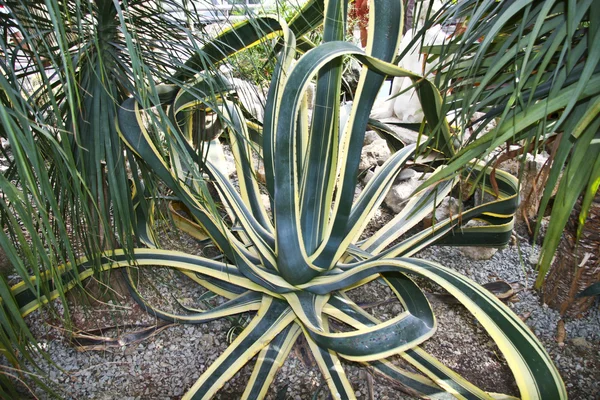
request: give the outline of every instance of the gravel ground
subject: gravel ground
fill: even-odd
[[[47,311],[37,311],[27,318],[34,332],[59,368],[47,368],[53,386],[61,396],[70,399],[179,399],[197,378],[228,345],[228,334],[236,333],[249,316],[232,319],[224,319],[200,325],[172,325],[139,343],[97,351],[78,352],[67,339],[57,320]],[[538,294],[530,289],[534,278],[530,260],[535,258],[537,249],[523,243],[498,251],[489,261],[469,260],[457,248],[435,247],[421,252],[418,256],[439,262],[466,274],[481,283],[502,279],[512,283],[517,293],[508,303],[515,313],[522,317],[543,343],[560,370],[572,399],[599,399],[600,393],[600,311],[596,306],[581,319],[564,321],[566,336],[562,343],[557,342],[559,314],[541,304]],[[442,360],[474,383],[489,391],[519,395],[507,365],[498,355],[495,345],[470,315],[459,305],[452,305],[433,300],[432,304],[440,325],[434,337],[425,343],[424,348]],[[322,377],[305,345],[298,343],[276,376],[267,399],[328,399],[329,395]],[[114,302],[95,303],[85,309],[77,296],[71,296],[74,323],[80,329],[86,330],[115,325],[121,326],[117,334],[125,334],[128,324],[136,325],[133,330],[160,322],[146,313],[125,293],[117,291]],[[346,370],[359,398],[390,399],[410,399],[399,388],[354,363],[345,363]],[[203,306],[193,301],[203,294],[196,284],[165,269],[156,269],[153,276],[158,293],[168,289],[182,302],[189,306]],[[356,301],[370,303],[391,298],[391,291],[378,282],[372,282],[363,289],[350,292]],[[217,399],[231,399],[240,398],[252,368],[244,367],[220,392]],[[372,307],[372,314],[383,319],[390,318],[401,310],[397,302]],[[210,297],[206,301],[214,306],[222,300]],[[172,303],[172,299],[156,297],[158,302]],[[92,283],[88,288],[92,294],[97,292]],[[146,295],[151,296],[152,290],[145,288]],[[42,400],[46,395],[35,392]]]

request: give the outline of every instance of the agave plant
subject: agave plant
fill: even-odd
[[[416,161],[427,162],[418,156],[431,147],[451,157],[455,152],[455,140],[444,118],[440,117],[441,97],[432,83],[392,63],[402,32],[402,1],[374,0],[371,8],[369,38],[366,53],[344,39],[347,2],[314,1],[305,8],[302,20],[322,20],[324,42],[296,59],[296,38],[304,33],[278,19],[266,17],[236,25],[205,46],[178,76],[188,78],[193,67],[199,70],[191,83],[181,89],[165,88],[162,107],[151,109],[132,98],[125,101],[118,111],[118,127],[123,142],[174,194],[191,219],[179,218],[180,227],[200,237],[209,237],[223,254],[215,259],[155,248],[147,225],[138,224],[138,235],[150,248],[103,253],[103,269],[125,267],[134,296],[151,314],[179,323],[199,323],[244,312],[257,311],[250,322],[216,361],[205,370],[184,398],[210,398],[243,366],[256,357],[255,368],[242,398],[263,398],[278,369],[301,334],[305,337],[334,398],[356,398],[344,371],[341,359],[364,363],[425,398],[440,397],[446,392],[461,398],[487,398],[498,397],[475,387],[418,346],[436,332],[436,320],[428,300],[411,275],[435,282],[457,298],[479,321],[503,351],[523,398],[566,398],[562,380],[545,350],[524,323],[491,293],[469,279],[439,264],[412,256],[430,244],[502,246],[509,240],[517,202],[517,180],[506,173],[496,172],[496,188],[491,186],[489,174],[480,163],[469,163],[463,179],[493,195],[494,199],[461,212],[460,218],[449,218],[413,235],[408,233],[457,185],[458,177],[440,181],[414,194],[397,216],[370,237],[360,237],[401,170]],[[355,200],[359,160],[370,110],[386,75],[410,77],[417,87],[431,135],[419,145],[402,146],[376,173]],[[278,60],[270,85],[260,139],[255,142],[227,80],[202,69],[202,60],[218,62],[266,37],[280,36]],[[133,274],[145,266],[164,266],[178,269],[200,285],[228,299],[224,304],[205,312],[175,313],[150,304],[137,290]],[[187,111],[199,105],[219,113],[228,130],[229,144],[236,160],[237,186],[210,161],[181,127]],[[394,292],[405,311],[382,323],[346,296],[346,291],[380,278]],[[364,65],[351,113],[345,121],[339,118],[342,61],[351,55]],[[14,286],[4,302],[24,314],[40,306],[34,282]],[[60,278],[44,276],[45,281],[72,284],[93,274],[86,259],[60,266]],[[156,129],[148,115],[165,110],[173,123],[168,131]],[[310,119],[304,98],[307,84],[316,77],[315,106]],[[397,354],[423,374],[401,369],[389,360]],[[336,331],[329,326],[332,319],[347,324],[349,331]],[[264,163],[265,184],[259,181],[255,159]],[[485,222],[485,226],[465,226],[473,218]],[[42,302],[57,296],[56,290],[40,298]],[[437,160],[430,168],[444,171]],[[268,193],[269,201],[265,204],[260,193]]]

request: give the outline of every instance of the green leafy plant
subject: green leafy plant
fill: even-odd
[[[194,47],[185,40],[192,34],[170,12],[181,7],[177,2],[140,0],[128,1],[13,1],[1,2],[4,8],[0,25],[4,34],[0,38],[0,136],[3,140],[2,155],[7,165],[0,175],[0,242],[5,278],[20,277],[37,297],[49,296],[54,290],[66,305],[65,291],[74,285],[63,286],[56,266],[71,262],[86,254],[92,259],[103,251],[115,247],[134,248],[133,227],[137,224],[129,177],[139,177],[135,159],[126,157],[114,122],[120,102],[132,95],[145,104],[159,104],[158,95],[149,82],[168,80],[177,66],[177,56],[186,59],[194,52]],[[36,343],[14,305],[7,282],[2,278],[0,286],[3,308],[0,344],[13,368],[12,373],[24,367],[14,354],[34,365],[33,353],[37,352]],[[4,392],[10,386],[0,372],[0,398],[19,398],[14,392]],[[149,208],[144,196],[138,196],[134,201],[139,208]],[[152,187],[151,175],[144,175],[146,187]],[[69,311],[66,307],[62,319],[69,325]],[[158,126],[164,123],[157,117],[152,120]],[[46,280],[46,276],[53,276],[56,281]]]
[[[491,398],[495,396],[472,385],[418,346],[436,332],[436,319],[424,293],[410,276],[416,276],[435,282],[457,298],[479,321],[499,346],[513,371],[523,398],[565,398],[565,388],[547,353],[525,324],[489,292],[471,280],[436,263],[413,257],[418,251],[431,244],[501,246],[509,240],[517,200],[517,180],[506,173],[496,172],[497,191],[491,187],[489,173],[479,163],[469,163],[464,178],[494,196],[493,200],[463,211],[459,218],[449,218],[413,235],[408,233],[448,195],[459,179],[441,180],[413,195],[401,212],[369,238],[361,239],[362,233],[401,170],[414,162],[427,163],[418,156],[432,147],[452,157],[456,141],[441,113],[441,97],[432,83],[392,63],[402,31],[402,5],[400,1],[377,0],[372,3],[367,53],[342,40],[345,34],[346,2],[309,2],[300,18],[289,23],[267,16],[237,24],[206,45],[175,75],[180,81],[191,79],[185,87],[160,89],[163,106],[154,108],[154,112],[165,110],[172,123],[166,132],[147,122],[152,110],[131,97],[119,107],[117,119],[122,142],[172,191],[191,219],[178,218],[181,228],[200,237],[209,237],[222,253],[220,260],[157,249],[147,224],[138,224],[137,235],[150,248],[104,252],[101,265],[105,269],[125,267],[134,298],[150,312],[164,319],[184,323],[198,323],[256,310],[254,317],[223,354],[205,370],[184,398],[209,398],[246,363],[258,356],[243,398],[263,398],[278,367],[282,364],[299,335],[304,335],[334,398],[355,398],[345,373],[340,359],[362,362],[424,397],[437,397],[446,392],[465,398]],[[410,77],[417,88],[431,134],[418,145],[403,146],[381,167],[355,200],[359,159],[371,108],[385,75]],[[206,70],[205,64],[215,64],[271,35],[281,36],[280,49],[267,100],[263,126],[251,132],[226,80]],[[210,311],[179,314],[153,306],[137,291],[133,274],[144,267],[157,265],[175,268],[228,301]],[[218,112],[228,129],[229,144],[236,160],[237,185],[206,158],[206,146],[194,149],[191,138],[179,129],[179,115],[201,103]],[[394,292],[405,311],[383,323],[358,306],[344,292],[380,278]],[[36,296],[36,281],[26,281],[1,294],[5,303],[25,314],[58,296],[58,289]],[[363,66],[351,113],[346,121],[339,118],[342,63],[345,56],[355,57]],[[41,280],[66,287],[93,274],[86,259],[58,267],[58,275],[42,274]],[[296,59],[296,40],[318,23],[323,23],[323,43]],[[311,79],[317,80],[314,110],[309,120],[303,94]],[[398,354],[423,375],[394,366],[389,358]],[[330,328],[332,318],[350,327],[346,333]],[[257,158],[264,164],[265,185],[258,181]],[[464,226],[473,218],[487,223],[483,226]],[[433,161],[430,169],[444,172],[444,166]],[[147,210],[136,208],[141,221]],[[268,204],[263,203],[262,192],[269,194]]]
[[[494,1],[462,1],[446,9],[440,21],[458,23],[461,27],[443,48],[429,50],[441,54],[439,85],[453,90],[446,100],[449,108],[458,110],[458,124],[466,128],[478,113],[484,113],[478,120],[478,127],[470,130],[466,145],[449,161],[448,168],[432,177],[432,181],[452,175],[469,160],[487,155],[507,144],[518,144],[521,148],[519,154],[547,149],[551,156],[550,170],[536,185],[543,193],[537,219],[538,227],[553,196],[555,197],[549,226],[545,236],[539,263],[539,274],[535,286],[540,287],[545,277],[570,214],[578,198],[582,196],[582,210],[579,216],[578,238],[598,189],[600,180],[600,67],[600,49],[593,45],[600,37],[600,11],[593,1],[547,1],[498,2]],[[480,133],[492,120],[498,121],[497,127],[484,134]]]

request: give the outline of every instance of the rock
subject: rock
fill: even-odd
[[[540,254],[538,253],[540,252],[531,252],[533,253],[529,256],[528,260],[532,267],[536,267],[539,261]]]
[[[438,222],[450,217],[458,217],[460,210],[460,204],[458,200],[452,197],[447,197],[442,200],[442,202],[436,207],[435,211],[422,220],[427,228],[433,224],[433,217],[435,214],[435,221]]]
[[[375,174],[375,172],[369,169],[364,172],[364,173],[361,177],[362,183],[366,185],[372,178]],[[378,168],[374,169],[377,170],[377,169]]]
[[[413,86],[412,80],[406,77],[398,77],[393,80],[391,92],[391,96],[383,101],[376,102],[371,113],[371,117],[376,119],[397,118],[400,122],[411,123],[417,123],[422,122],[424,116],[419,98]],[[413,30],[409,30],[403,37],[399,49],[399,53],[406,52],[399,64],[399,66],[418,74],[423,74],[424,69],[426,79],[431,77],[431,73],[438,61],[426,62],[424,55],[420,52],[422,41],[413,42]],[[441,25],[433,25],[426,31],[424,41],[425,45],[441,45],[446,39],[446,35],[443,31]],[[409,44],[413,46],[408,49]]]
[[[363,147],[361,157],[361,161],[359,165],[359,170],[363,171],[371,168],[375,166],[381,165],[390,157],[391,153],[388,146],[386,141],[382,139],[379,139],[374,141],[368,145]]]
[[[464,247],[460,247],[459,249],[462,254],[473,260],[487,260],[491,259],[498,250],[497,248],[478,247],[472,246],[466,246]]]
[[[412,169],[405,169],[400,172],[400,174],[396,177],[395,182],[397,183],[408,180],[413,178],[417,178],[418,172]]]
[[[394,136],[399,140],[406,145],[417,143],[419,133],[413,130],[391,124],[388,124],[387,127],[392,131]]]
[[[498,248],[489,247],[469,246],[465,246],[458,248],[461,253],[469,258],[473,260],[488,260],[492,258],[494,254],[498,251]],[[464,227],[486,226],[487,224],[483,222],[475,220],[470,220]]]
[[[0,146],[4,149],[6,149],[10,147],[10,144],[8,140],[4,138],[0,138]]]
[[[396,213],[400,212],[403,209],[406,202],[417,187],[425,181],[432,174],[427,174],[421,175],[419,174],[411,178],[393,186],[385,198],[384,203]]]
[[[381,140],[381,137],[374,131],[366,131],[365,134],[363,142],[363,146],[369,145],[373,143],[373,142],[377,140]]]
[[[264,206],[267,211],[270,211],[271,207],[271,203],[270,198],[267,194],[261,194],[261,199]]]
[[[591,349],[593,348],[592,344],[588,342],[585,338],[581,337],[576,337],[571,340],[572,344],[578,347],[584,348],[587,349]]]

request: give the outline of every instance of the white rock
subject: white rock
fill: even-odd
[[[395,181],[397,183],[411,179],[416,178],[418,174],[418,172],[412,169],[403,169],[396,178]]]
[[[489,247],[471,246],[466,246],[462,247],[459,247],[459,250],[466,256],[473,260],[488,260],[492,258],[494,254],[498,251],[498,248]],[[487,226],[486,222],[475,220],[470,220],[464,227]]]
[[[375,174],[375,172],[374,172],[369,169],[367,169],[362,176],[361,181],[362,179],[362,183],[366,185],[372,178]]]
[[[270,211],[271,207],[271,203],[270,198],[267,194],[261,194],[261,199],[264,206],[267,211]]]
[[[459,216],[460,209],[460,205],[458,200],[453,197],[445,197],[442,201],[436,208],[434,213],[436,221],[440,221],[450,217],[454,218]]]
[[[406,145],[417,143],[419,133],[415,131],[399,126],[394,125],[392,124],[388,124],[387,127],[393,131],[395,137]],[[384,122],[386,121],[381,121]]]
[[[539,261],[540,256],[539,252],[532,252],[532,254],[530,255],[528,260],[532,267],[536,267]]]
[[[386,196],[384,203],[392,210],[397,213],[403,209],[405,204],[418,186],[424,182],[432,174],[425,174],[423,175],[419,175],[395,185],[392,187]]]
[[[391,153],[388,146],[386,141],[382,139],[374,140],[371,144],[363,147],[361,155],[361,160],[358,168],[362,171],[369,169],[375,166],[381,165],[390,157]]]
[[[381,138],[375,131],[366,131],[365,134],[363,142],[364,147],[365,146],[371,144],[375,141],[378,140],[382,139]]]

